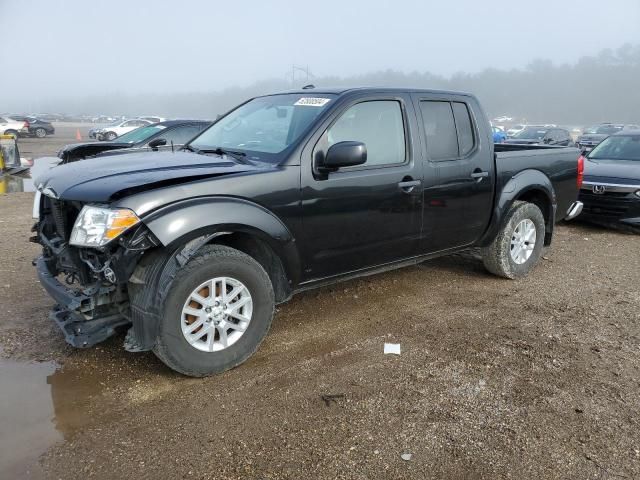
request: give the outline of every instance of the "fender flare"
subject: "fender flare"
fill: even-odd
[[[141,220],[164,246],[170,250],[189,241],[207,234],[240,233],[247,233],[255,236],[269,245],[280,259],[288,278],[294,284],[298,283],[301,266],[300,257],[294,237],[283,221],[265,207],[241,198],[216,196],[217,197],[201,197],[178,202],[162,207]]]
[[[529,169],[520,172],[509,179],[498,195],[495,202],[490,224],[486,232],[478,243],[479,246],[486,246],[490,244],[498,233],[505,215],[515,201],[522,196],[532,192],[541,192],[548,199],[550,207],[549,211],[543,213],[547,219],[545,238],[545,245],[549,246],[555,223],[557,204],[557,199],[554,187],[549,177],[539,170]]]

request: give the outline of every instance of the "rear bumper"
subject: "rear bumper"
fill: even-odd
[[[76,348],[86,348],[103,341],[114,334],[118,327],[129,324],[129,320],[119,314],[112,314],[88,318],[84,312],[92,312],[95,307],[94,298],[84,292],[71,290],[58,281],[49,270],[43,257],[39,257],[35,262],[39,281],[48,294],[55,300],[57,304],[50,313],[49,318],[55,322],[62,331],[67,342]]]
[[[575,201],[570,207],[567,211],[567,213],[565,217],[565,220],[571,220],[575,218],[580,215],[583,210],[583,203],[580,201]]]

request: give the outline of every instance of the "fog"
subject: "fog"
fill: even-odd
[[[577,122],[607,119],[630,122],[639,112],[640,93],[636,82],[640,60],[640,1],[636,0],[602,0],[513,2],[372,0],[305,2],[125,1],[36,0],[32,2],[0,0],[1,59],[4,73],[0,78],[0,111],[126,114],[213,117],[249,95],[313,83],[319,86],[367,84],[463,89],[478,93],[491,113],[551,118]],[[613,99],[599,93],[601,89],[616,91]]]

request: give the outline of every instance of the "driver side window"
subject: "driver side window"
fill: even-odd
[[[406,158],[404,123],[400,102],[393,100],[384,100],[382,101],[367,101],[354,105],[341,115],[339,119],[325,132],[327,147],[343,141],[358,141],[365,144],[367,151],[367,157],[366,166],[375,166],[404,163]]]

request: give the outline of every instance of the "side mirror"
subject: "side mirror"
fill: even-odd
[[[367,151],[364,143],[356,141],[342,141],[331,146],[328,150],[325,157],[320,166],[320,168],[326,171],[334,171],[340,168],[364,164],[367,159]]]
[[[163,146],[167,144],[167,140],[163,138],[157,138],[159,139],[155,139],[150,142],[149,141],[148,147],[152,148],[153,150],[157,150],[158,146]]]

